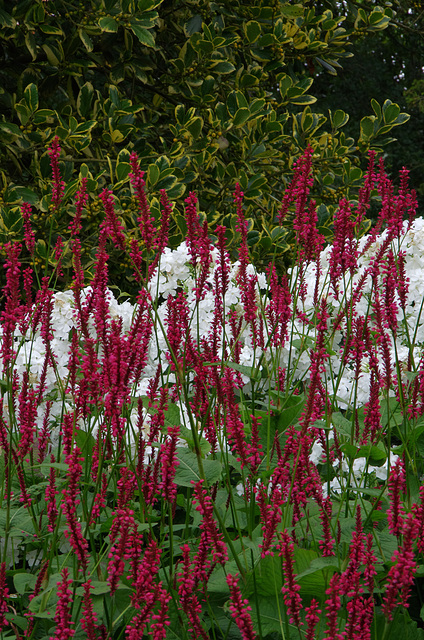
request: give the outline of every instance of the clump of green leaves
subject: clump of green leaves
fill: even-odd
[[[158,210],[159,194],[163,187],[176,204],[169,244],[174,247],[184,238],[183,201],[190,190],[201,194],[199,206],[213,229],[217,222],[227,225],[229,246],[236,247],[238,242],[231,205],[234,186],[238,180],[245,195],[251,253],[258,267],[268,264],[271,252],[281,268],[294,242],[289,215],[283,230],[276,223],[279,204],[297,159],[309,144],[314,148],[314,196],[319,206],[319,219],[327,238],[331,239],[330,219],[340,197],[355,198],[362,174],[362,161],[369,149],[381,149],[393,128],[409,119],[391,100],[372,104],[372,115],[364,115],[356,139],[343,133],[349,114],[338,108],[321,114],[312,90],[316,74],[335,74],[350,54],[349,42],[387,28],[395,15],[391,7],[360,7],[345,15],[336,15],[335,9],[315,9],[304,3],[264,0],[259,3],[191,1],[182,5],[174,0],[94,0],[76,3],[36,3],[20,0],[9,10],[0,10],[1,38],[6,60],[0,71],[0,108],[2,204],[2,236],[19,237],[19,205],[24,199],[36,205],[59,234],[63,220],[49,221],[48,204],[49,161],[45,150],[55,134],[59,137],[63,153],[63,174],[68,183],[65,205],[77,189],[78,176],[91,174],[92,189],[112,185],[130,236],[136,234],[128,177],[128,154],[134,149],[140,156],[154,212]],[[93,200],[87,219],[86,251],[92,252],[96,242],[96,207]],[[119,261],[113,263],[117,271],[124,269]]]

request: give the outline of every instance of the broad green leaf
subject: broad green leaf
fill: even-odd
[[[37,580],[37,578],[35,575],[26,573],[16,573],[13,577],[14,585],[17,592],[22,595],[25,593],[27,586],[31,591],[34,588]]]
[[[294,98],[290,98],[290,103],[297,105],[307,105],[315,103],[317,99],[314,96],[310,95],[304,95],[304,94]]]
[[[34,113],[38,108],[38,91],[37,87],[33,82],[25,88],[24,92],[24,96],[27,104],[30,110]]]
[[[115,174],[118,181],[121,181],[126,179],[131,170],[129,163],[123,162],[119,162],[116,166]]]
[[[169,403],[166,411],[164,415],[165,419],[165,423],[167,423],[172,426],[177,426],[181,425],[180,408],[174,403]]]
[[[37,58],[37,47],[35,38],[32,32],[27,32],[25,36],[25,43],[29,52],[31,52],[30,53],[34,62]]]
[[[339,109],[334,112],[333,117],[333,124],[335,128],[339,128],[344,126],[348,121],[349,119],[349,115],[347,114],[342,110]]]
[[[401,125],[405,123],[410,119],[410,115],[406,113],[403,112],[399,114],[399,115],[394,122],[390,123],[394,126],[396,126]]]
[[[39,202],[39,198],[35,192],[30,189],[25,187],[18,186],[13,188],[18,196],[24,202],[28,202],[32,205],[36,205]]]
[[[79,36],[85,47],[87,51],[91,52],[93,49],[93,42],[91,38],[84,29],[81,28],[78,30]]]
[[[155,164],[150,164],[148,168],[147,175],[148,181],[151,186],[154,186],[157,182],[160,176],[160,171],[159,167]]]
[[[326,558],[318,557],[318,554],[312,550],[295,547],[295,572],[297,576],[302,576],[297,580],[301,586],[301,595],[308,595],[315,596],[320,593],[325,593],[330,579],[335,570],[338,569],[337,558]]]
[[[179,463],[176,470],[175,482],[178,486],[193,487],[193,480],[195,483],[201,480],[197,458],[196,454],[185,448],[179,447],[177,450],[177,458]],[[217,460],[210,460],[206,459],[202,461],[206,480],[209,485],[212,485],[219,480],[221,476],[222,468],[221,463]]]
[[[287,640],[295,640],[299,639],[299,632],[292,628],[286,629],[284,616],[281,613],[286,610],[283,596],[280,592],[271,596],[252,596],[250,599],[251,612],[250,613],[255,633],[261,632],[263,638],[268,637],[283,637]]]
[[[190,132],[194,139],[197,139],[201,133],[203,125],[203,119],[200,117],[196,117],[189,121],[186,125],[187,130]]]
[[[184,25],[184,32],[187,38],[195,33],[200,32],[202,28],[202,17],[199,13],[190,18]]]
[[[255,366],[252,367],[231,362],[226,362],[224,365],[239,372],[248,377],[252,380],[256,381],[260,379],[260,373]]]
[[[54,121],[56,115],[54,110],[48,109],[38,109],[33,118],[34,124],[38,124],[47,123],[52,124]]]
[[[281,7],[281,12],[285,17],[290,18],[296,18],[302,16],[303,14],[304,9],[301,4],[290,5],[285,3]]]
[[[118,28],[118,24],[114,18],[110,16],[106,16],[99,19],[99,25],[104,32],[108,32],[112,33],[117,32]]]
[[[293,83],[293,82],[289,75],[285,75],[280,79],[279,84],[279,89],[280,93],[283,98],[285,97],[288,90],[292,87]]]
[[[245,123],[250,116],[250,110],[247,108],[239,108],[235,114],[234,116],[233,123],[235,127],[241,126]]]
[[[388,124],[389,124],[396,120],[400,112],[400,108],[399,105],[393,103],[386,107],[385,109],[383,105],[383,113],[384,121]]]
[[[256,21],[252,20],[243,25],[244,32],[250,44],[251,44],[257,40],[261,33],[261,28],[260,24]]]
[[[344,417],[342,413],[338,412],[334,412],[331,417],[332,422],[338,434],[351,438],[352,432],[352,422]]]
[[[91,581],[91,585],[92,589],[89,590],[92,595],[100,595],[110,593],[110,586],[107,582],[94,580],[95,581]],[[76,588],[76,595],[82,597],[84,594],[84,590],[83,586],[81,586]],[[120,583],[118,588],[124,588],[125,585],[123,585]]]
[[[304,403],[304,396],[290,396],[285,402],[283,407],[278,413],[278,419],[277,426],[279,433],[283,432],[290,426],[296,424],[301,413],[303,409]]]
[[[0,131],[2,131],[10,135],[22,137],[22,132],[18,126],[12,123],[4,122],[0,122]]]
[[[16,20],[10,15],[6,12],[4,10],[0,9],[0,25],[4,27],[15,28],[16,24]]]
[[[52,25],[46,24],[40,24],[39,27],[42,32],[49,35],[63,35],[63,31],[59,28]]]
[[[155,41],[153,36],[151,32],[143,27],[136,25],[132,25],[130,27],[134,34],[138,39],[141,44],[147,47],[155,48]]]
[[[381,119],[382,114],[382,110],[381,107],[377,101],[373,97],[371,100],[371,105],[375,114],[379,120],[380,119]]]
[[[46,54],[48,61],[52,66],[56,67],[60,65],[60,61],[55,51],[48,45],[43,43],[42,47]]]
[[[85,118],[89,116],[94,92],[93,86],[90,82],[86,82],[81,88],[78,95],[77,100],[77,110],[80,116]]]
[[[26,125],[29,120],[30,119],[32,114],[28,107],[22,101],[14,106],[22,125]]]
[[[228,74],[234,71],[235,69],[234,65],[232,63],[225,61],[221,61],[223,62],[212,63],[211,67],[213,71],[222,74]]]
[[[373,134],[374,132],[374,128],[375,116],[367,116],[363,118],[360,120],[361,138],[366,139],[370,138]]]

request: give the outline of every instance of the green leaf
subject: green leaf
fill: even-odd
[[[132,25],[130,27],[134,34],[138,39],[141,44],[147,47],[155,48],[155,41],[151,32],[144,28],[137,25]]]
[[[362,118],[360,122],[361,136],[362,139],[366,139],[370,138],[373,134],[374,132],[374,128],[375,116],[366,116]]]
[[[250,600],[251,612],[251,617],[255,632],[258,634],[261,632],[261,637],[283,637],[287,640],[294,640],[294,630],[289,630],[289,637],[286,632],[284,636],[281,635],[281,631],[284,626],[284,619],[281,612],[285,610],[285,604],[282,594],[278,593],[271,596],[252,596]],[[299,634],[296,630],[297,638],[299,638]]]
[[[373,97],[371,100],[371,105],[374,112],[377,118],[380,120],[382,116],[382,111],[381,107],[377,101]]]
[[[36,205],[39,201],[39,197],[31,189],[24,187],[18,186],[13,188],[14,189],[19,199],[22,199],[23,202],[27,202],[32,205]]]
[[[93,41],[84,29],[81,28],[78,30],[79,36],[85,47],[88,52],[91,52],[93,49]]]
[[[17,113],[22,125],[26,125],[29,120],[31,116],[31,112],[25,104],[24,105],[22,100],[21,102],[15,105],[15,109]]]
[[[37,580],[37,577],[34,575],[26,573],[16,573],[13,577],[14,585],[17,592],[22,596],[25,592],[27,586],[31,590],[34,588]]]
[[[396,119],[399,115],[400,111],[400,108],[398,104],[392,103],[385,108],[385,103],[383,106],[383,112],[384,122],[389,124],[396,120]]]
[[[110,16],[107,16],[100,18],[98,23],[101,28],[104,32],[114,33],[118,31],[118,24],[115,19]]]
[[[304,9],[303,9],[302,5],[298,4],[294,5],[283,4],[280,9],[283,16],[287,17],[288,18],[296,18],[302,16],[303,14]]]
[[[119,182],[126,179],[131,171],[131,167],[128,163],[124,162],[120,162],[116,165],[116,169],[115,171],[116,177]]]
[[[261,33],[261,25],[257,22],[252,20],[243,25],[243,27],[246,37],[250,44],[251,44],[257,40]]]
[[[174,403],[170,403],[166,411],[164,416],[165,418],[165,422],[172,426],[179,426],[181,423],[180,410],[178,406]]]
[[[54,110],[48,109],[38,109],[36,113],[34,115],[33,121],[36,125],[45,123],[52,124],[56,115]]]
[[[57,67],[60,65],[60,61],[55,52],[52,48],[46,44],[43,44],[42,47],[46,54],[48,61],[52,66]]]
[[[399,115],[394,122],[390,123],[393,125],[391,126],[396,126],[401,125],[408,121],[410,119],[410,115],[406,113],[403,112],[399,114]]]
[[[260,379],[260,373],[255,366],[252,367],[231,362],[226,362],[224,365],[239,372],[248,377],[252,380],[256,381]]]
[[[298,577],[298,581],[301,586],[301,595],[308,595],[315,596],[319,593],[325,593],[330,579],[335,570],[339,569],[337,559],[333,557],[327,558],[318,557],[318,554],[312,550],[295,547],[295,571]]]
[[[27,104],[30,110],[34,113],[38,108],[38,91],[37,87],[33,82],[25,88],[24,92],[24,96]]]
[[[211,67],[213,71],[222,74],[227,74],[233,72],[235,69],[234,65],[229,62],[224,61],[220,62],[212,63]]]
[[[15,28],[16,26],[16,20],[2,9],[0,9],[0,25],[4,27]]]
[[[235,127],[241,126],[245,123],[250,116],[250,110],[247,108],[239,108],[236,112],[234,116],[233,123]]]
[[[284,406],[278,413],[278,418],[277,427],[279,432],[284,432],[288,427],[297,423],[297,420],[302,411],[305,401],[303,396],[290,396],[285,402]]]
[[[186,125],[187,130],[188,130],[195,140],[196,139],[200,136],[202,130],[203,124],[203,119],[200,117],[196,117],[189,121]]]
[[[201,477],[199,471],[197,456],[188,449],[180,447],[176,449],[177,459],[179,463],[176,470],[175,482],[178,486],[193,487],[193,481],[196,482],[200,481]],[[209,486],[220,480],[222,469],[222,464],[217,460],[204,459],[202,462],[206,480]]]
[[[348,121],[349,119],[349,115],[344,112],[345,111],[339,109],[334,112],[333,117],[333,125],[335,129],[340,128],[344,126]]]
[[[307,105],[312,104],[316,102],[317,98],[311,95],[305,94],[307,95],[302,95],[297,97],[291,98],[290,99],[290,103],[297,105]]]
[[[148,168],[147,175],[148,181],[151,186],[154,186],[157,182],[159,178],[160,174],[160,170],[158,166],[155,164],[150,164]]]
[[[335,427],[338,434],[349,438],[350,440],[352,433],[352,425],[351,421],[347,419],[339,412],[334,412],[331,417],[332,423]]]
[[[107,582],[94,580],[95,581],[91,581],[91,586],[93,588],[89,590],[92,595],[102,595],[110,592],[110,586]],[[84,594],[84,590],[83,586],[81,586],[76,588],[76,595],[82,597]],[[125,586],[120,583],[119,588],[125,588]]]
[[[22,132],[18,126],[12,123],[4,122],[0,122],[0,131],[4,131],[6,133],[10,135],[21,137],[22,136]]]
[[[279,89],[282,99],[286,96],[288,90],[292,87],[293,83],[292,79],[287,75],[285,75],[280,79],[279,84]]]
[[[200,32],[202,28],[202,17],[199,13],[190,18],[184,25],[184,32],[187,38],[195,33]]]
[[[32,60],[35,61],[37,58],[37,48],[35,38],[32,32],[28,32],[25,36],[25,43],[29,52],[32,56]]]
[[[80,116],[85,118],[90,114],[93,95],[94,95],[94,90],[93,86],[90,82],[86,82],[81,88],[78,95],[77,100],[77,110]]]
[[[63,35],[63,31],[59,28],[52,25],[46,24],[40,24],[39,27],[42,32],[49,35]]]

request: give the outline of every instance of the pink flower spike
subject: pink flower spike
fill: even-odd
[[[8,612],[8,606],[6,600],[9,594],[9,590],[6,584],[6,566],[5,562],[1,562],[0,567],[0,631],[9,624],[6,619],[4,614]]]
[[[99,196],[103,203],[105,213],[105,217],[100,226],[103,231],[112,238],[113,242],[122,250],[125,250],[126,241],[125,240],[124,228],[117,216],[114,207],[113,192],[105,188]]]
[[[305,638],[305,640],[315,640],[315,630],[318,623],[320,619],[318,615],[322,612],[315,598],[312,598],[310,606],[305,608],[305,617],[307,624],[307,628]]]
[[[69,226],[72,235],[78,235],[80,232],[82,227],[81,222],[81,218],[83,210],[88,200],[87,185],[87,178],[83,177],[79,188],[77,192],[75,201],[76,205],[75,216]]]
[[[254,631],[250,614],[251,608],[247,599],[242,599],[242,597],[237,578],[229,574],[227,577],[227,583],[230,589],[230,603],[229,608],[232,616],[242,636],[242,640],[253,640],[257,637]]]
[[[73,581],[69,577],[69,571],[66,566],[62,571],[62,581],[58,585],[57,594],[58,592],[58,603],[56,609],[55,621],[56,623],[55,635],[50,637],[50,640],[68,640],[74,636],[75,630],[71,628],[73,624],[71,613],[72,607],[72,590],[69,588]]]
[[[289,616],[289,623],[296,625],[298,629],[303,623],[300,619],[300,614],[302,607],[302,600],[300,593],[301,587],[299,583],[295,581],[294,566],[294,545],[286,529],[282,533],[280,539],[280,556],[282,556],[284,580],[282,591]]]
[[[329,587],[326,592],[329,597],[326,601],[326,619],[327,623],[326,630],[326,634],[323,640],[344,640],[346,636],[344,632],[339,633],[338,630],[339,625],[338,614],[341,608],[340,587],[340,575],[335,572],[330,580]]]
[[[149,252],[157,247],[156,231],[154,226],[155,220],[151,213],[149,205],[147,201],[144,189],[145,185],[144,172],[140,170],[137,153],[133,152],[130,156],[130,163],[132,171],[129,175],[131,184],[134,190],[139,209],[139,216],[137,220],[140,226],[141,235],[146,249]]]
[[[65,182],[61,179],[59,167],[59,161],[61,150],[58,136],[55,136],[48,151],[52,172],[53,181],[52,194],[52,202],[55,212],[58,212],[62,201],[65,189]]]
[[[91,584],[91,578],[83,585],[84,592],[83,601],[83,616],[81,620],[81,625],[82,629],[86,632],[88,640],[97,640],[97,616],[93,609],[93,605],[91,597],[90,592],[93,588]]]

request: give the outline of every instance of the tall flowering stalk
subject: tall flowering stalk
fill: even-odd
[[[215,521],[213,517],[213,503],[211,498],[203,487],[203,480],[194,484],[194,493],[193,500],[195,505],[196,511],[199,511],[202,516],[202,520],[200,524],[200,528],[208,541],[212,554],[213,562],[223,564],[228,560],[228,553],[225,543],[222,538],[222,533],[219,532]]]
[[[396,606],[400,604],[407,609],[409,605],[408,599],[416,570],[417,565],[414,555],[413,547],[416,536],[418,532],[418,523],[413,513],[409,513],[405,517],[402,527],[403,541],[401,547],[395,551],[392,560],[395,564],[389,569],[387,588],[384,596],[382,609],[384,614],[389,621],[393,618],[393,612]]]
[[[61,150],[58,136],[55,136],[48,151],[52,172],[52,202],[55,213],[59,212],[61,205],[65,189],[65,183],[62,179],[60,174],[59,161]]]
[[[67,456],[66,461],[68,465],[68,485],[63,491],[63,500],[62,507],[67,523],[68,527],[65,531],[65,537],[67,537],[74,551],[83,570],[85,571],[88,565],[89,560],[88,553],[88,544],[82,534],[81,525],[77,517],[77,508],[80,503],[79,497],[77,499],[79,482],[82,471],[82,463],[81,451],[78,447],[74,447],[73,451]]]
[[[227,576],[227,583],[230,589],[230,606],[229,606],[231,614],[242,636],[243,640],[253,640],[257,637],[254,631],[250,615],[251,608],[247,599],[242,599],[241,593],[238,584],[237,577],[230,575]]]
[[[6,620],[5,615],[8,611],[8,606],[6,600],[9,594],[9,590],[6,584],[6,567],[5,562],[1,562],[0,565],[0,630],[1,630],[8,625],[8,621]]]
[[[280,556],[282,556],[282,561],[284,577],[284,583],[282,589],[285,605],[286,603],[290,623],[296,625],[299,629],[303,624],[300,618],[300,614],[302,609],[302,599],[300,595],[301,585],[295,581],[294,566],[294,544],[285,528],[280,537]]]
[[[146,197],[144,189],[145,185],[144,176],[144,172],[140,170],[138,162],[138,156],[134,151],[130,156],[130,163],[132,170],[129,175],[131,183],[133,187],[138,204],[139,212],[138,222],[140,227],[142,238],[147,251],[150,251],[156,248],[156,235],[154,225],[154,219],[151,213]]]
[[[54,636],[50,636],[50,640],[70,640],[75,634],[74,623],[72,619],[72,591],[70,588],[72,581],[69,577],[69,571],[66,567],[61,571],[62,581],[57,583],[58,601],[55,617],[56,626]]]

